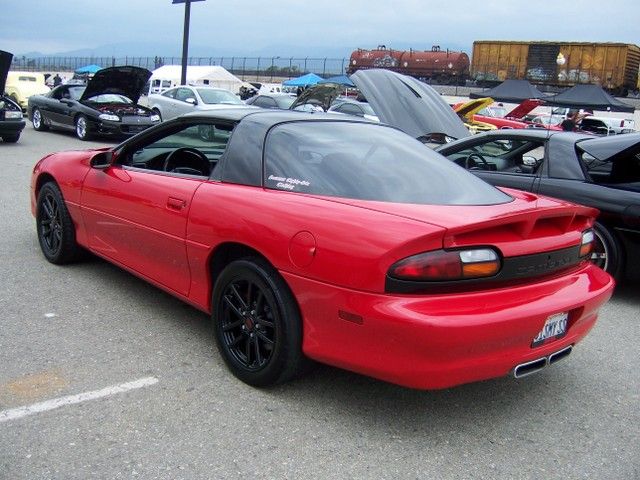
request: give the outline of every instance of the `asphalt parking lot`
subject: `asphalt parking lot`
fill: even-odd
[[[108,141],[80,142],[71,134],[34,131],[29,123],[17,144],[0,144],[0,197],[2,270],[0,291],[0,479],[243,478],[520,479],[639,479],[640,467],[640,284],[621,285],[603,310],[597,326],[566,360],[522,380],[506,378],[435,392],[413,391],[328,367],[320,367],[299,381],[267,390],[256,390],[237,381],[225,368],[215,348],[207,316],[110,264],[95,258],[63,268],[48,264],[41,255],[29,206],[29,176],[36,161],[48,152],[114,144]]]

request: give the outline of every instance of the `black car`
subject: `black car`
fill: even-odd
[[[8,73],[13,58],[13,54],[0,50],[0,138],[6,143],[14,143],[18,141],[25,124],[23,117],[22,111],[19,105],[7,96],[3,94]]]
[[[248,105],[252,105],[258,107],[270,109],[289,109],[296,99],[294,96],[287,94],[260,94],[247,99],[245,103]]]
[[[595,138],[591,135],[531,129],[527,130],[500,130],[488,132],[453,142],[437,148],[438,152],[495,186],[510,187],[550,196],[597,208],[601,213],[595,226],[596,248],[592,260],[618,279],[626,278],[640,280],[640,184],[640,133]],[[563,229],[563,225],[549,225],[549,228]]]
[[[147,69],[130,66],[119,66],[99,70],[86,85],[78,84],[66,84],[58,86],[45,95],[31,96],[28,101],[28,116],[35,130],[42,131],[51,127],[74,130],[79,139],[85,140],[96,134],[120,136],[132,136],[160,122],[160,117],[150,109],[137,103],[151,74]]]

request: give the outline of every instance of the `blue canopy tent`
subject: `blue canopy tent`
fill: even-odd
[[[315,85],[323,79],[319,76],[313,73],[308,73],[308,74],[292,79],[284,81],[283,85],[287,86],[300,87],[306,87],[311,85]]]
[[[334,83],[346,86],[347,87],[354,87],[355,89],[355,84],[351,81],[349,77],[345,75],[337,75],[339,76],[334,76],[320,81],[317,83]]]
[[[102,69],[103,68],[97,65],[93,64],[91,65],[87,65],[76,69],[74,73],[79,74],[94,74],[98,71]]]

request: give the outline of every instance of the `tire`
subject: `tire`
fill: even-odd
[[[86,116],[80,115],[76,118],[75,125],[75,130],[77,138],[83,141],[89,140],[90,136],[88,129],[88,122]]]
[[[20,134],[16,134],[18,135],[6,135],[2,136],[3,141],[6,143],[14,143],[18,142],[19,138],[20,138]]]
[[[594,226],[595,240],[594,251],[591,259],[593,263],[609,273],[615,280],[620,280],[623,272],[623,253],[620,247],[620,244],[615,236],[609,229],[597,221]]]
[[[260,258],[249,257],[231,262],[220,274],[216,281],[212,296],[212,318],[217,346],[228,368],[239,380],[256,387],[264,387],[288,381],[302,371],[305,361],[301,350],[302,338],[302,322],[296,301],[283,279],[273,267]]]
[[[42,252],[47,260],[54,264],[66,264],[75,260],[81,255],[81,249],[76,242],[74,225],[58,186],[53,182],[49,182],[43,185],[38,195],[36,207],[36,222],[38,238]]]
[[[48,130],[48,126],[45,124],[44,119],[41,112],[38,108],[34,108],[32,112],[32,122],[33,128],[37,131],[43,131]]]

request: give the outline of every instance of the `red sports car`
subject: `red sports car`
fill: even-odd
[[[297,112],[236,109],[184,116],[151,128],[113,148],[56,153],[41,159],[34,168],[31,186],[32,208],[44,257],[55,265],[76,260],[83,249],[93,252],[212,315],[217,345],[232,373],[251,385],[264,386],[291,379],[309,358],[412,388],[434,389],[506,375],[525,376],[565,357],[594,325],[600,306],[610,297],[614,284],[609,275],[588,261],[592,247],[595,210],[519,191],[494,188],[397,129],[351,117]]]

